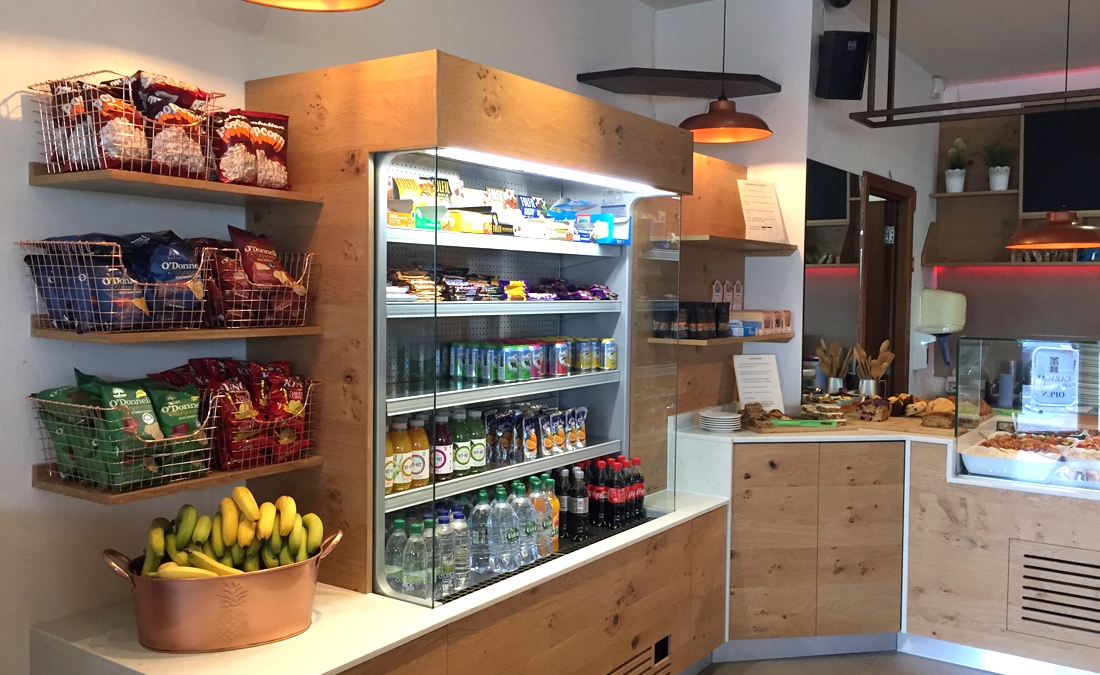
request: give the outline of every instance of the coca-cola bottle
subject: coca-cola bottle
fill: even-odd
[[[637,484],[632,469],[631,461],[627,460],[623,465],[622,471],[626,488],[625,489],[624,524],[632,523],[636,518],[635,500]]]
[[[555,493],[559,502],[559,543],[568,540],[571,536],[572,520],[569,514],[569,507],[571,498],[569,478],[570,472],[568,468],[562,468],[559,473],[559,477],[555,486]]]
[[[584,480],[584,470],[578,467],[573,469],[573,477],[569,505],[569,516],[571,520],[570,537],[575,541],[584,541],[588,538],[589,516],[589,508],[590,504],[588,490]]]
[[[594,512],[590,518],[590,522],[597,527],[605,527],[610,525],[609,508],[609,493],[611,481],[606,461],[601,460],[596,463],[596,481],[591,494],[590,509]]]
[[[644,499],[645,495],[645,480],[641,469],[642,459],[637,457],[632,459],[632,472],[634,477],[635,485],[634,494],[635,492],[635,520],[643,520],[645,517]]]
[[[626,522],[625,515],[627,490],[623,472],[623,465],[617,461],[612,463],[610,474],[610,482],[608,494],[609,514],[605,516],[610,527],[616,529],[622,527]]]

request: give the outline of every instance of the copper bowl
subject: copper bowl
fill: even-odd
[[[144,555],[132,560],[112,549],[104,550],[103,557],[109,567],[132,584],[135,615],[140,644],[150,649],[163,652],[192,653],[232,650],[275,642],[303,633],[311,624],[316,583],[320,561],[332,551],[342,538],[342,530],[325,538],[318,553],[307,560],[282,567],[237,575],[197,579],[160,579],[141,576]]]

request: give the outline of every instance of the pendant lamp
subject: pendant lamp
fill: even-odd
[[[708,112],[687,118],[678,126],[692,132],[694,142],[708,144],[725,144],[755,141],[771,136],[772,132],[763,119],[751,114],[737,111],[735,104],[726,97],[725,90],[726,58],[726,36],[728,0],[724,0],[723,6],[722,85],[721,97],[710,103]]]
[[[1044,223],[1034,228],[1018,230],[1009,241],[1005,248],[1012,249],[1057,250],[1100,248],[1100,228],[1080,224],[1077,212],[1049,212]]]
[[[365,9],[381,4],[385,0],[245,0],[252,3],[277,8],[310,12],[341,12]]]

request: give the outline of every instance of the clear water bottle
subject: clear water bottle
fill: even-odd
[[[515,570],[518,566],[520,531],[520,523],[515,511],[509,503],[503,485],[496,488],[496,499],[490,510],[487,521],[488,543],[490,558],[489,563],[491,571],[495,573],[506,573]]]
[[[455,510],[452,517],[452,526],[454,542],[454,591],[462,591],[468,586],[471,566],[471,544],[470,531],[464,515],[461,510]]]
[[[450,524],[450,518],[444,515],[437,518],[434,537],[436,564],[436,571],[434,593],[436,599],[440,599],[452,593],[454,589],[455,563],[455,546],[453,529]]]
[[[431,559],[423,535],[423,524],[414,522],[410,527],[410,534],[403,553],[402,572],[402,591],[407,595],[425,600],[430,598],[429,572],[431,565]]]
[[[384,564],[386,579],[391,589],[398,591],[402,590],[403,581],[402,574],[404,550],[409,538],[405,531],[405,521],[399,518],[394,521],[394,529],[386,544]]]
[[[435,536],[435,520],[430,509],[425,509],[425,514],[422,519],[423,527],[423,536],[428,555],[429,598],[431,596],[430,588],[434,585],[436,567],[438,564],[438,560],[436,556],[434,534]]]
[[[490,561],[489,535],[488,522],[491,507],[488,502],[487,491],[483,489],[478,491],[478,501],[476,506],[472,509],[469,521],[471,560],[471,567],[476,574],[487,574],[491,572]]]
[[[512,504],[518,518],[520,527],[520,548],[518,561],[520,565],[527,565],[536,561],[539,557],[537,542],[537,534],[540,530],[539,516],[535,508],[527,497],[525,487],[519,482],[515,487],[515,497]]]

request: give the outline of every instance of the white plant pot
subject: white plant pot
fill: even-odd
[[[989,167],[989,182],[991,191],[1002,191],[1007,190],[1009,181],[1010,171],[1010,166]]]
[[[945,173],[946,189],[947,193],[959,193],[963,192],[966,173],[966,169],[947,169]]]

